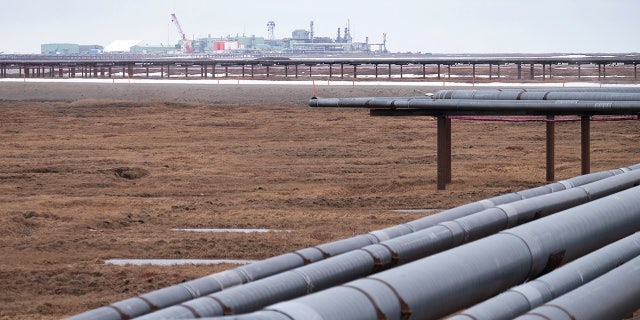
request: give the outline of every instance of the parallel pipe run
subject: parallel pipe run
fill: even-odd
[[[70,318],[75,320],[88,319],[120,320],[134,318],[161,309],[239,285],[263,278],[289,270],[333,256],[434,226],[440,223],[463,217],[487,209],[517,201],[580,186],[628,171],[640,169],[640,163],[630,167],[588,174],[543,186],[503,195],[467,204],[402,224],[346,239],[336,241],[288,253],[186,282],[150,292],[142,295],[117,302],[111,305],[88,311]]]
[[[387,319],[436,319],[488,298],[528,279],[533,279],[563,264],[640,230],[640,187],[635,187],[490,236],[441,253],[358,280],[299,298],[267,307],[262,312],[272,311],[275,320],[287,315],[291,319],[378,319],[383,316]],[[251,319],[253,314],[249,314],[238,319]]]
[[[585,320],[614,319],[624,319],[640,307],[640,255],[592,281],[566,294],[543,305],[516,319],[521,320],[542,320],[546,319],[563,320],[572,320],[576,319]]]
[[[429,115],[436,116],[459,115],[587,115],[636,115],[640,113],[640,101],[591,101],[569,100],[485,100],[463,99],[436,99],[414,98],[318,98],[309,100],[309,107],[336,107],[382,109],[381,113],[373,115]]]
[[[547,215],[585,203],[634,186],[640,183],[640,171],[631,171],[578,187],[502,205],[454,220],[441,223],[433,227],[345,253],[345,254],[251,283],[187,302],[183,304],[153,313],[139,319],[148,320],[152,319],[191,318],[205,316],[218,316],[251,312],[271,304],[291,299],[337,285],[369,275],[375,272],[410,262],[495,233],[506,228],[513,227]]]
[[[593,101],[640,101],[640,90],[626,91],[614,91],[610,90],[604,91],[597,91],[593,89],[576,91],[560,91],[556,89],[483,89],[479,90],[442,90],[438,91],[434,94],[435,99],[464,99],[487,100],[570,100]]]
[[[599,277],[626,262],[640,255],[640,232],[632,235],[600,249],[536,279],[519,286],[512,288],[505,292],[472,307],[459,314],[448,319],[452,320],[506,320],[515,318],[553,299],[561,296]]]

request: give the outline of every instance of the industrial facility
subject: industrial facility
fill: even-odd
[[[336,37],[316,36],[314,30],[314,21],[310,22],[309,29],[296,29],[291,32],[291,38],[275,39],[275,30],[276,24],[273,20],[266,23],[267,31],[267,37],[241,35],[218,37],[212,37],[210,33],[206,38],[189,39],[175,14],[171,14],[171,19],[177,30],[179,37],[178,43],[174,45],[160,45],[148,44],[140,40],[117,40],[104,47],[96,45],[86,46],[75,44],[61,43],[41,44],[41,54],[50,55],[68,55],[114,53],[127,53],[161,55],[176,54],[208,54],[245,55],[282,54],[286,55],[309,54],[362,53],[387,53],[386,40],[386,34],[382,34],[382,41],[378,43],[370,43],[367,36],[364,42],[353,41],[349,20],[344,27],[338,27]]]

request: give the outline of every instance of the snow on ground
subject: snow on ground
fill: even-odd
[[[227,79],[196,79],[192,80],[164,79],[121,79],[71,78],[59,79],[25,78],[1,78],[0,82],[49,83],[92,83],[135,84],[196,84],[200,85],[204,84],[209,85],[281,85],[304,86],[417,86],[434,87],[432,86],[453,87],[502,87],[506,86],[513,87],[590,87],[594,88],[601,87],[640,87],[640,84],[605,84],[594,82],[547,82],[527,83],[505,82],[471,83],[467,82],[443,81],[370,81],[346,80],[305,80],[297,81],[275,80],[249,80]]]

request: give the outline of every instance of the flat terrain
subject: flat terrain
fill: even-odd
[[[435,135],[437,122],[430,117],[400,118],[369,117],[367,110],[311,109],[305,105],[312,92],[311,86],[263,85],[92,84],[0,83],[0,319],[58,319],[166,286],[226,269],[234,266],[108,266],[103,261],[113,258],[146,258],[259,259],[417,219],[421,214],[396,212],[392,209],[447,208],[489,197],[545,184],[545,124],[537,123],[476,122],[453,120],[453,183],[444,191],[436,191]],[[638,164],[640,152],[638,122],[592,122],[592,172]],[[580,124],[571,122],[556,124],[556,179],[580,175]],[[319,86],[318,95],[328,97],[416,95],[415,89],[430,91],[439,89],[420,86]],[[199,233],[172,231],[172,228],[263,228],[292,230],[288,232],[250,233]]]

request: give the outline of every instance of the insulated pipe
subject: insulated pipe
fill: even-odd
[[[536,279],[519,286],[512,288],[505,292],[472,307],[459,314],[448,319],[452,320],[506,320],[515,318],[549,301],[583,285],[624,263],[640,255],[640,231],[632,235],[600,249]]]
[[[371,319],[382,313],[387,319],[398,319],[408,317],[419,319],[436,319],[483,300],[526,280],[534,278],[564,262],[571,261],[585,254],[640,230],[640,187],[634,187],[604,198],[599,199],[523,225],[414,262],[333,288],[268,307],[262,310],[288,315],[292,319]]]
[[[70,318],[75,320],[90,319],[117,320],[134,318],[148,313],[226,289],[227,288],[259,279],[292,269],[333,256],[372,244],[390,239],[430,227],[442,222],[455,219],[490,208],[516,201],[566,189],[575,187],[612,176],[633,169],[640,169],[640,164],[631,167],[593,173],[538,187],[471,203],[447,210],[403,224],[372,232],[362,235],[288,253],[253,263],[154,291],[140,296],[127,299],[74,316]]]
[[[607,91],[603,92],[587,91],[556,91],[552,89],[546,90],[510,89],[488,89],[486,90],[440,90],[435,93],[435,99],[468,99],[491,100],[571,100],[594,101],[640,101],[640,91],[634,92],[615,92]]]
[[[221,316],[225,314],[240,314],[254,311],[267,305],[291,299],[365,276],[377,271],[415,260],[494,233],[504,229],[530,221],[536,218],[560,211],[636,185],[640,182],[640,171],[632,171],[571,189],[505,204],[403,236],[356,250],[322,261],[264,279],[216,293],[144,316],[140,320],[201,317],[206,316]]]
[[[391,98],[387,99],[381,98],[318,98],[309,100],[309,107],[336,107],[382,109],[417,109],[421,115],[547,115],[551,114],[556,115],[635,115],[640,113],[640,101],[589,101],[567,100],[484,100],[462,99],[441,99],[407,98]]]
[[[543,305],[516,319],[521,320],[537,320],[542,319],[571,320],[578,319],[582,320],[621,319],[632,313],[640,307],[640,256],[631,260],[590,282],[566,294]]]

